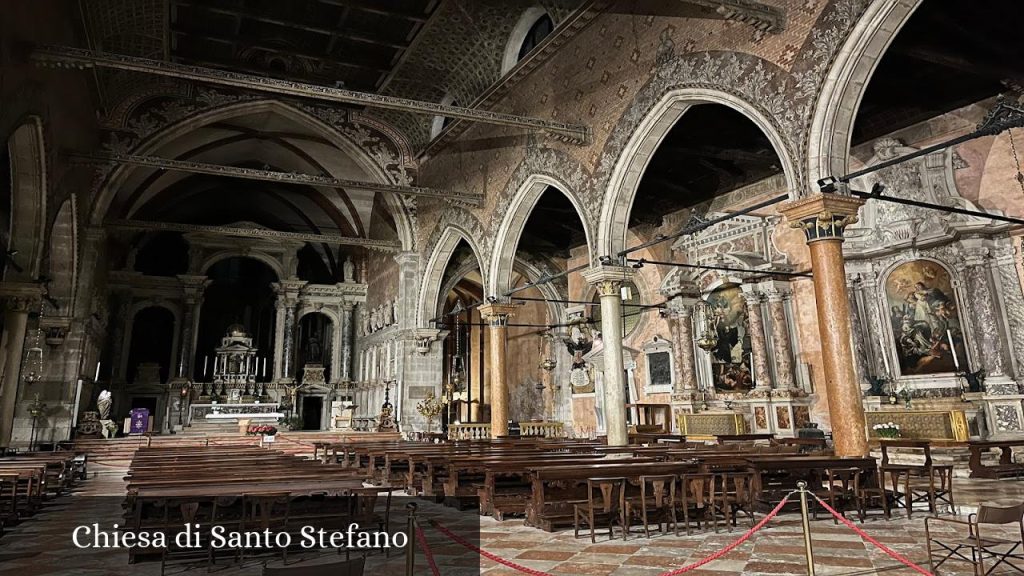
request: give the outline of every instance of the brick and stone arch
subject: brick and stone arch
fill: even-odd
[[[550,175],[534,174],[527,177],[508,204],[508,208],[504,217],[494,236],[494,247],[492,254],[487,294],[499,297],[512,288],[511,283],[516,251],[522,234],[529,217],[540,198],[550,187],[566,196],[575,209],[578,217],[587,235],[588,250],[592,245],[591,230],[582,201],[567,184]]]
[[[482,281],[484,282],[483,290],[485,294],[489,293],[487,279],[483,266],[486,261],[473,235],[455,225],[449,225],[441,234],[423,270],[416,320],[416,326],[423,327],[432,327],[430,321],[435,315],[438,303],[443,296],[441,292],[444,275],[453,253],[461,241],[465,241],[472,251],[475,259],[480,264]]]
[[[696,104],[717,104],[729,107],[741,113],[761,130],[769,140],[777,156],[786,179],[786,186],[791,199],[800,196],[802,187],[796,179],[797,170],[794,158],[789,154],[785,139],[772,120],[754,105],[731,93],[707,88],[683,88],[669,91],[654,105],[639,123],[614,163],[604,194],[600,220],[597,228],[596,257],[615,254],[624,249],[630,214],[644,172],[662,140],[687,110]]]
[[[890,44],[924,0],[886,0],[871,3],[860,17],[836,56],[834,62],[825,77],[815,105],[808,134],[807,155],[808,182],[812,185],[820,179],[832,175],[840,175],[848,173],[852,132],[859,107],[873,73]]]

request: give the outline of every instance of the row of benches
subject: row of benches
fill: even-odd
[[[34,514],[41,506],[45,500],[59,496],[69,491],[77,480],[84,480],[86,472],[86,457],[75,452],[29,452],[16,455],[0,457],[0,534],[9,526],[17,523]]]

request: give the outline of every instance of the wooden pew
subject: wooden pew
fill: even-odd
[[[970,478],[978,478],[997,479],[1007,477],[1012,477],[1024,475],[1024,464],[1016,463],[1013,454],[1014,448],[1024,446],[1024,440],[1002,440],[998,441],[969,441],[968,446],[970,453],[969,465],[970,473]],[[999,463],[995,465],[986,465],[983,461],[983,454],[993,449],[1000,449]]]

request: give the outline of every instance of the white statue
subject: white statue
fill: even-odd
[[[355,282],[354,265],[350,258],[346,258],[343,264],[343,275],[342,282]]]
[[[100,420],[109,420],[110,413],[112,402],[112,395],[109,391],[104,389],[99,395],[97,402],[97,407],[100,414]]]
[[[398,320],[398,310],[397,299],[391,300],[390,311],[390,322],[392,325],[397,324]]]

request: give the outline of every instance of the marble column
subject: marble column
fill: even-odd
[[[4,316],[3,333],[0,343],[0,372],[3,376],[0,380],[0,446],[10,446],[11,442],[19,388],[21,380],[21,369],[29,312],[39,309],[41,290],[39,284],[27,283],[3,282],[0,286],[0,299],[2,299]]]
[[[276,331],[275,354],[275,375],[279,381],[290,384],[295,381],[294,366],[296,327],[296,310],[300,292],[307,282],[292,278],[271,285],[277,295],[275,306],[277,310],[278,327]]]
[[[669,326],[675,359],[676,377],[675,393],[693,393],[697,388],[697,378],[694,348],[693,308],[699,299],[691,297],[675,296],[669,300]]]
[[[204,291],[211,281],[206,276],[191,276],[179,275],[178,277],[182,284],[183,294],[182,316],[179,341],[179,356],[176,368],[172,373],[179,377],[191,380],[194,376],[194,360],[197,343],[198,327]],[[205,380],[207,375],[201,373],[200,377]]]
[[[342,307],[341,353],[341,363],[340,380],[348,382],[353,380],[352,364],[353,356],[353,349],[355,341],[354,332],[354,305],[346,303]]]
[[[111,351],[111,379],[116,382],[123,382],[126,378],[125,370],[123,365],[127,363],[128,345],[125,341],[127,324],[130,320],[129,315],[132,295],[128,292],[116,291],[111,296],[112,303],[109,324],[110,331],[109,342],[109,347]],[[95,374],[84,367],[83,372],[89,374]]]
[[[793,390],[797,389],[794,372],[792,343],[790,339],[788,317],[786,312],[785,301],[791,297],[791,291],[786,287],[774,285],[767,290],[768,314],[770,319],[772,340],[774,346],[775,372],[775,384],[778,389]]]
[[[844,227],[857,221],[857,213],[864,200],[836,194],[816,194],[786,203],[778,209],[787,219],[791,227],[805,231],[810,253],[824,375],[836,456],[866,456],[869,452],[861,390],[858,384],[853,360],[850,310],[842,245]]]
[[[508,435],[508,414],[509,410],[508,385],[506,371],[507,325],[517,306],[505,303],[489,303],[480,307],[479,311],[489,326],[490,377],[491,437],[495,438]]]
[[[964,274],[966,292],[975,329],[974,336],[978,344],[977,349],[980,366],[971,366],[972,370],[984,368],[989,378],[1013,375],[1003,336],[1003,319],[998,309],[993,293],[992,275],[990,271],[991,256],[989,247],[983,245],[981,239],[966,239],[962,241],[964,246]]]
[[[608,446],[620,446],[628,444],[628,430],[626,414],[627,398],[622,338],[623,328],[621,295],[620,291],[622,284],[632,279],[635,272],[633,268],[616,266],[600,266],[584,271],[583,275],[587,282],[597,288],[600,299],[602,322],[601,320],[604,366],[603,374],[604,388],[604,408]]]
[[[771,374],[768,362],[768,356],[766,336],[762,313],[762,301],[764,297],[753,285],[745,284],[742,287],[747,312],[749,333],[751,343],[752,371],[755,381],[755,390],[765,391],[773,388]]]

